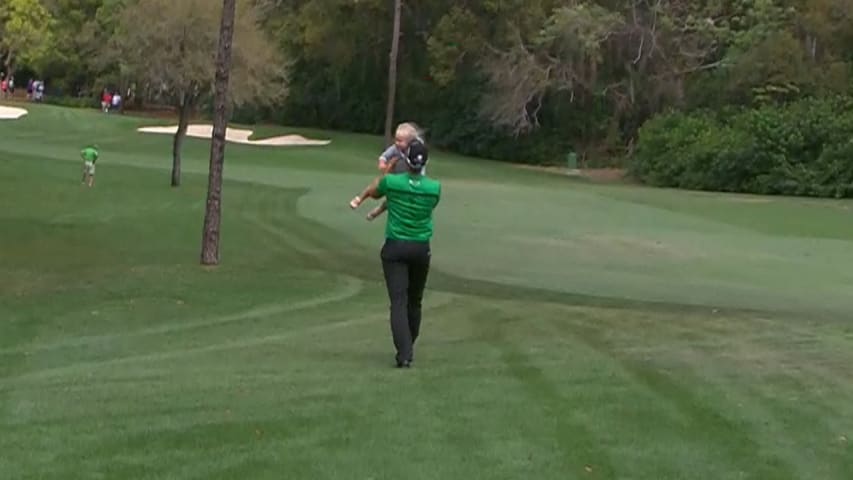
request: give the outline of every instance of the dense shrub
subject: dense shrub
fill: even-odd
[[[648,121],[640,130],[638,148],[631,163],[631,172],[640,180],[652,185],[690,189],[768,194],[849,197],[853,194],[853,101],[847,98],[807,99],[783,106],[774,105],[754,109],[712,114],[706,112],[665,114]]]
[[[93,97],[75,97],[63,96],[45,95],[44,99],[44,103],[66,107],[73,108],[100,108],[100,99]]]

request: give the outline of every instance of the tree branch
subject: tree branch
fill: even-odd
[[[645,39],[644,35],[641,36],[641,41],[639,47],[636,57],[632,63],[635,65],[640,61],[642,57]]]

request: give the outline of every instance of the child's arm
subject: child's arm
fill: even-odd
[[[398,161],[398,157],[393,157],[389,160],[385,159],[385,157],[380,157],[380,169],[384,175],[385,175],[393,171]]]
[[[380,156],[378,162],[378,169],[384,173],[391,171],[396,163],[398,152],[396,146],[392,145],[387,148]]]
[[[350,204],[350,208],[357,209],[366,199],[371,197],[371,191],[374,191],[385,174],[393,170],[398,160],[395,156],[391,161],[386,163],[383,172],[383,176],[377,177],[358,195],[351,200]],[[376,199],[380,197],[372,197]]]

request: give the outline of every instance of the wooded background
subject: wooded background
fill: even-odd
[[[466,154],[527,163],[564,163],[568,153],[575,150],[585,166],[623,165],[649,184],[705,189],[832,196],[853,196],[853,134],[849,99],[853,91],[853,0],[402,0],[395,121],[414,121],[426,127],[432,144]],[[47,82],[49,100],[82,105],[95,104],[103,88],[135,89],[138,101],[175,104],[175,95],[196,98],[201,113],[209,109],[216,30],[215,2],[199,0],[6,0],[0,7],[0,49],[4,72],[14,72],[19,89],[35,76]],[[395,0],[243,0],[240,4],[235,42],[234,120],[381,133],[384,127]],[[158,46],[158,39],[187,38],[172,49]],[[183,82],[197,73],[203,80]]]

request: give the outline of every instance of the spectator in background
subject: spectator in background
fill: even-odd
[[[43,81],[39,80],[34,82],[34,99],[38,102],[42,102],[44,95],[45,89],[45,85]]]
[[[112,96],[108,90],[104,89],[102,95],[101,104],[103,113],[108,113],[111,105],[112,105]]]
[[[121,110],[122,104],[122,96],[117,92],[112,95],[112,109],[118,112],[122,111]]]

